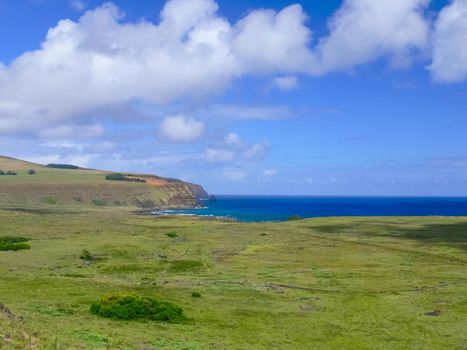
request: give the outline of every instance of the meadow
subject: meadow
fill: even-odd
[[[210,349],[467,349],[467,218],[441,217],[394,217],[324,218],[272,223],[239,223],[141,215],[124,208],[99,208],[44,205],[40,207],[3,207],[0,211],[0,236],[19,236],[29,238],[30,250],[0,251],[0,349],[131,349],[140,350],[163,349],[193,350]],[[178,323],[151,321],[125,321],[102,318],[91,313],[89,307],[103,295],[125,292],[175,303],[183,308],[186,320]]]

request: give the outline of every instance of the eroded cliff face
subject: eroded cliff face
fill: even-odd
[[[159,186],[153,186],[149,184],[117,183],[83,184],[24,184],[20,185],[12,184],[0,184],[0,204],[18,205],[23,204],[31,205],[40,204],[75,205],[114,206],[132,206],[140,208],[179,208],[196,207],[199,203],[199,199],[208,195],[200,185],[182,183],[166,184]]]

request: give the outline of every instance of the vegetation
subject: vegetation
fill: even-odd
[[[50,168],[61,169],[72,170],[79,169],[79,167],[74,165],[68,164],[58,164],[50,163],[52,164],[47,164],[47,167]]]
[[[201,293],[199,292],[195,292],[197,291],[191,293],[192,297],[196,298],[200,298],[201,297]]]
[[[185,320],[182,309],[173,303],[167,302],[163,302],[151,297],[142,297],[132,294],[113,294],[102,298],[97,302],[92,304],[91,309],[91,313],[104,317],[125,320],[140,320],[161,321],[175,323]]]
[[[0,251],[15,251],[27,249],[30,249],[30,245],[23,242],[25,242],[29,241],[29,239],[24,237],[8,236],[1,237],[0,235]]]
[[[9,170],[5,171],[4,171],[0,169],[0,176],[7,176],[18,175],[17,172]]]
[[[57,168],[52,168],[33,163],[0,156],[0,169],[7,169],[11,172],[15,172],[18,176],[0,176],[0,205],[42,206],[42,204],[57,204],[77,207],[80,206],[95,207],[94,199],[106,199],[105,206],[116,206],[137,208],[158,208],[163,207],[196,206],[198,194],[203,192],[201,188],[194,185],[182,182],[170,182],[164,178],[155,176],[146,178],[147,183],[124,181],[109,181],[104,179],[108,172],[92,169],[84,169],[80,168],[72,170]],[[27,174],[31,169],[37,173],[33,175]],[[105,203],[97,202],[98,206]]]
[[[105,179],[111,181],[119,181],[136,182],[140,182],[144,183],[147,181],[146,180],[139,178],[129,177],[132,175],[125,175],[121,173],[111,173],[113,174],[109,174],[105,175]]]
[[[170,232],[166,234],[168,237],[172,238],[176,238],[178,237],[177,233],[173,232]]]
[[[292,221],[297,220],[301,220],[304,218],[298,215],[293,215],[287,218],[289,219],[287,220]]]
[[[36,173],[37,172],[33,169],[31,169],[28,171],[28,175],[35,175]]]
[[[107,204],[107,200],[103,199],[93,199],[92,201],[95,206],[106,206]]]
[[[0,211],[0,234],[29,237],[34,243],[30,249],[16,253],[0,252],[0,300],[18,318],[14,321],[0,319],[0,349],[124,349],[130,350],[217,349],[395,349],[462,349],[465,345],[466,314],[467,218],[442,217],[338,218],[307,219],[275,223],[237,223],[133,214],[133,209],[60,205],[39,207],[7,207]],[[119,295],[149,296],[181,306],[188,321],[175,324],[168,322],[114,320],[91,314],[89,307],[104,295]],[[79,257],[84,249],[97,259],[86,265]],[[168,239],[167,232],[174,232],[185,239]],[[202,298],[192,297],[193,291],[200,292]]]
[[[86,249],[83,249],[82,253],[80,255],[80,259],[89,262],[91,262],[97,259],[96,258],[94,255],[92,255],[90,251]]]

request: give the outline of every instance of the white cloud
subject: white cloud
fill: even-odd
[[[227,149],[219,148],[206,148],[205,151],[205,159],[210,162],[228,162],[232,161],[235,157],[235,152],[231,150]]]
[[[89,125],[63,125],[56,127],[46,129],[40,132],[41,136],[48,139],[60,139],[73,138],[78,136],[81,138],[93,138],[98,137],[103,135],[105,130],[104,130],[103,126],[96,124]]]
[[[254,11],[233,26],[224,18],[217,14],[218,5],[213,0],[172,0],[167,2],[162,12],[160,24],[144,21],[132,22],[123,22],[124,16],[116,6],[110,3],[85,13],[77,22],[68,19],[60,21],[56,26],[50,29],[39,50],[24,53],[7,66],[0,65],[0,132],[9,132],[29,130],[40,130],[46,127],[56,127],[78,119],[86,119],[95,110],[136,100],[159,104],[167,103],[180,98],[198,98],[219,92],[233,80],[246,74],[262,72],[267,66],[267,71],[303,71],[306,67],[302,55],[308,51],[305,46],[308,29],[303,24],[304,15],[300,6],[291,6],[278,13],[266,10]],[[257,45],[256,40],[261,40],[263,47],[251,50]],[[254,36],[249,35],[258,28],[262,30]]]
[[[284,119],[292,115],[292,111],[288,107],[282,106],[249,106],[227,105],[213,105],[207,113],[215,117],[227,118],[232,119],[238,119],[247,120],[252,119],[263,120],[267,120]]]
[[[160,126],[160,131],[163,137],[170,141],[175,142],[191,142],[196,140],[201,137],[204,131],[204,127],[203,123],[192,118],[187,117],[181,115],[177,116],[172,116],[164,118]]]
[[[278,171],[277,169],[265,169],[262,173],[263,177],[268,178],[272,177],[277,175]]]
[[[218,4],[213,0],[168,0],[164,6],[158,23],[141,20],[134,22],[124,21],[124,15],[112,2],[84,13],[78,21],[64,19],[51,29],[38,50],[26,52],[7,65],[0,64],[0,133],[38,132],[75,123],[82,125],[95,123],[96,110],[100,116],[109,117],[105,112],[117,106],[123,108],[135,100],[158,105],[189,99],[201,99],[220,92],[234,80],[250,74],[270,74],[277,77],[276,85],[285,89],[295,87],[294,76],[298,74],[318,75],[336,71],[343,71],[389,56],[393,64],[403,66],[410,61],[412,53],[427,49],[430,23],[424,13],[429,0],[346,0],[330,21],[330,34],[318,40],[317,46],[312,47],[312,33],[307,24],[307,16],[300,5],[291,5],[277,12],[265,9],[253,10],[234,24],[218,13]],[[457,0],[442,12],[436,26],[434,60],[431,69],[437,80],[461,80],[465,75],[465,44],[465,0]],[[248,110],[237,110],[239,118],[281,118],[281,113],[253,107]],[[73,1],[76,7],[86,4],[82,1]]]
[[[467,77],[467,0],[454,0],[451,4],[445,7],[440,13],[435,24],[433,48],[433,61],[429,68],[435,81],[451,82],[462,81]]]
[[[255,144],[251,144],[241,139],[239,135],[234,133],[230,133],[225,136],[222,144],[215,147],[209,147],[204,150],[204,160],[215,163],[249,162],[264,158],[268,153],[270,149],[270,143],[266,140]]]
[[[296,4],[287,7],[277,13],[271,10],[255,10],[236,24],[236,34],[232,41],[232,50],[245,71],[254,73],[291,72],[306,72],[312,60],[311,52],[308,47],[311,40],[311,32],[305,25],[307,17],[300,5]]]
[[[74,10],[79,12],[84,10],[87,7],[85,2],[81,0],[71,0],[70,3],[71,8],[75,9]]]
[[[296,76],[284,76],[282,77],[276,77],[274,80],[274,85],[278,88],[282,90],[287,91],[295,89],[298,87],[298,80]]]
[[[227,145],[232,146],[237,146],[241,147],[243,146],[243,142],[238,134],[234,133],[231,132],[224,137],[224,139]]]
[[[430,24],[423,12],[430,0],[389,0],[385,1],[365,0],[346,0],[330,21],[330,36],[321,39],[316,50],[318,64],[311,68],[313,73],[320,74],[336,71],[348,70],[358,65],[365,64],[385,56],[389,56],[395,66],[405,66],[410,60],[411,54],[414,49],[423,50],[428,43],[429,28]]]

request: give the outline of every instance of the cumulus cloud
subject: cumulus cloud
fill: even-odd
[[[198,98],[215,93],[227,86],[232,80],[243,75],[265,71],[302,71],[307,69],[303,55],[308,56],[306,46],[309,29],[302,23],[305,17],[300,6],[295,5],[278,12],[263,10],[254,11],[234,25],[216,13],[219,7],[213,0],[169,0],[163,9],[160,24],[145,21],[123,22],[124,15],[115,5],[108,3],[84,14],[78,21],[62,20],[49,31],[39,50],[24,53],[7,66],[0,64],[0,109],[1,133],[55,126],[80,118],[84,119],[94,110],[108,106],[140,100],[158,104],[164,104],[180,98]]]
[[[23,54],[7,65],[0,64],[0,133],[58,127],[78,120],[82,124],[90,120],[96,110],[100,112],[138,100],[160,105],[183,99],[200,99],[220,92],[234,80],[250,74],[269,74],[280,77],[275,81],[278,88],[289,89],[296,87],[295,74],[318,75],[333,71],[345,70],[389,55],[396,64],[406,63],[414,49],[422,49],[426,46],[429,23],[422,13],[429,0],[397,0],[385,1],[363,0],[346,0],[331,20],[329,35],[319,40],[317,47],[312,47],[312,32],[307,25],[308,18],[300,5],[295,4],[278,11],[263,9],[251,11],[235,23],[231,23],[218,13],[218,4],[213,0],[168,0],[162,10],[159,22],[140,21],[128,22],[118,7],[110,3],[86,12],[76,21],[65,19],[49,30],[40,48]],[[437,29],[443,35],[446,22],[453,23],[449,10],[445,10]],[[433,67],[438,67],[441,55],[437,54]],[[456,0],[457,8],[463,6],[465,0]],[[71,1],[81,9],[84,1]]]
[[[87,7],[85,2],[81,0],[71,0],[70,3],[71,8],[75,10],[76,11],[82,11],[86,9],[86,7]]]
[[[204,127],[203,123],[192,118],[180,115],[178,116],[172,116],[164,118],[160,126],[160,131],[162,136],[166,139],[172,142],[191,142],[196,140],[201,137],[204,131]]]
[[[270,143],[266,140],[258,143],[252,144],[245,141],[236,133],[228,133],[224,138],[221,144],[214,147],[207,147],[204,152],[204,160],[214,163],[241,162],[248,162],[258,160],[264,158],[268,153],[270,149]]]
[[[467,0],[454,0],[451,4],[445,7],[440,13],[435,24],[433,47],[433,61],[429,68],[435,80],[445,82],[455,82],[464,80],[467,76]]]
[[[298,80],[296,76],[285,76],[281,77],[276,77],[274,80],[274,86],[275,86],[280,89],[283,90],[287,91],[295,89],[298,87]]]
[[[429,28],[430,24],[422,12],[428,4],[430,0],[392,0],[386,1],[364,0],[346,0],[342,6],[331,19],[329,26],[330,32],[328,36],[320,40],[316,52],[318,62],[312,70],[317,74],[322,74],[334,71],[347,70],[355,66],[371,62],[385,56],[391,56],[394,65],[405,65],[410,59],[411,52],[415,49],[424,49],[428,42]]]

